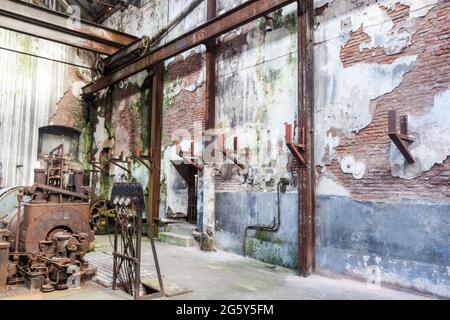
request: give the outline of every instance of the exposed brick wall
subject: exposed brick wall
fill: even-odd
[[[205,88],[204,83],[197,87],[197,83],[201,75],[202,69],[202,62],[203,56],[199,53],[192,53],[185,59],[179,57],[168,66],[165,76],[165,82],[179,81],[181,86],[185,88],[191,86],[196,89],[194,91],[182,90],[172,98],[169,105],[165,104],[165,108],[163,116],[163,147],[172,144],[171,137],[173,132],[178,129],[187,129],[197,142],[201,141],[205,125]],[[197,123],[197,127],[193,126]]]
[[[349,67],[357,63],[367,63],[390,64],[394,62],[400,56],[405,54],[412,55],[420,53],[423,49],[420,44],[414,41],[412,45],[401,53],[392,55],[387,55],[384,48],[376,48],[360,50],[360,45],[371,42],[370,36],[364,32],[362,27],[352,34],[349,40],[341,51],[340,57],[344,67]],[[401,23],[405,21],[409,16],[410,12],[410,7],[402,4],[397,4],[394,10],[390,10],[384,7],[382,7],[393,22],[392,32],[401,30],[402,26]],[[429,34],[426,27],[422,25],[426,19],[420,19],[418,33],[425,37]]]
[[[83,123],[82,118],[82,104],[81,100],[72,93],[72,88],[69,88],[64,94],[62,98],[57,102],[57,110],[55,114],[51,117],[50,122],[54,125],[58,125],[70,127],[80,129]],[[81,80],[77,74],[75,68],[71,67],[68,70],[67,74],[70,81],[79,81]]]
[[[387,134],[388,110],[396,110],[401,114],[409,113],[418,116],[423,115],[431,109],[436,95],[450,89],[450,1],[441,0],[426,16],[417,20],[417,32],[413,35],[412,44],[401,53],[393,56],[387,56],[383,49],[369,49],[359,52],[359,43],[367,41],[368,36],[360,30],[356,31],[341,53],[341,57],[345,67],[361,62],[370,63],[390,63],[402,55],[418,55],[416,65],[413,70],[405,75],[401,84],[395,90],[371,102],[373,110],[373,122],[353,137],[341,138],[341,144],[337,149],[338,157],[351,154],[365,162],[368,167],[368,171],[363,179],[359,180],[354,179],[352,175],[343,174],[337,161],[333,162],[329,168],[343,185],[350,191],[352,196],[359,199],[406,198],[435,199],[450,199],[450,161],[449,157],[443,164],[435,165],[430,171],[415,179],[409,180],[392,177],[389,162],[391,142]],[[389,13],[397,26],[398,22],[406,18],[409,13],[409,7],[396,5],[396,11]]]

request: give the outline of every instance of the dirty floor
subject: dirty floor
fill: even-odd
[[[184,248],[160,242],[156,242],[162,272],[166,281],[177,286],[191,290],[191,292],[163,299],[232,299],[236,300],[257,299],[287,300],[292,299],[406,299],[427,299],[422,296],[375,286],[370,286],[365,283],[346,279],[335,279],[314,275],[307,278],[300,278],[291,270],[273,266],[248,258],[222,252],[205,253],[196,248]],[[131,299],[125,293],[102,287],[94,282],[81,288],[44,294],[38,293],[14,296],[7,299],[29,299],[38,300],[42,299],[93,300],[110,300]],[[143,244],[143,266],[154,271],[154,265],[150,247],[150,243],[147,239]],[[108,236],[98,236],[96,242],[96,251],[111,253],[111,248]]]

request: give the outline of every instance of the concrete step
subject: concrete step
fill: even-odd
[[[184,247],[194,247],[196,244],[196,242],[192,235],[186,235],[169,232],[160,232],[158,235],[158,240],[162,242],[171,244]]]
[[[193,231],[197,230],[196,229],[196,225],[188,223],[170,223],[172,224],[167,224],[164,229],[165,232],[175,233],[176,234],[192,236]]]

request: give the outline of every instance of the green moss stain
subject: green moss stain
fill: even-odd
[[[249,236],[245,244],[246,252],[247,256],[254,258],[263,262],[295,269],[296,267],[296,255],[297,257],[296,247],[278,238],[275,232],[264,231],[256,230],[251,237]]]
[[[266,19],[263,17],[258,20],[258,28],[260,32],[260,33],[265,34],[265,27]]]
[[[100,163],[101,168],[105,171],[101,173],[100,180],[100,185],[99,196],[103,199],[108,199],[109,197],[109,193],[111,185],[109,174],[105,173],[109,172],[110,166],[109,159],[108,155],[104,155],[101,160]]]
[[[98,123],[97,109],[94,102],[84,101],[82,105],[82,115],[83,123],[81,132],[82,160],[84,170],[89,170],[90,166],[88,162],[96,152],[94,149],[95,142],[94,137],[95,130]]]
[[[207,234],[202,234],[201,241],[201,250],[208,251],[212,251],[214,248],[214,242],[213,238],[209,237]]]
[[[297,59],[295,54],[294,53],[290,53],[288,57],[288,64],[291,65],[296,65],[297,63]]]
[[[148,76],[144,82],[141,88],[140,98],[137,105],[137,115],[139,123],[140,131],[140,149],[143,154],[148,154],[149,146],[149,133],[151,112],[152,94],[151,83],[152,85],[152,76]]]
[[[258,229],[255,233],[254,238],[255,238],[261,241],[265,241],[274,243],[279,244],[285,243],[280,239],[278,238],[274,232],[265,231],[259,230]]]
[[[275,11],[273,15],[272,15],[274,27],[274,30],[285,28],[289,33],[294,34],[297,32],[297,16],[295,12],[289,14],[285,16],[283,16],[283,9],[278,9],[280,10]],[[258,20],[258,29],[260,33],[265,34],[266,32],[265,28],[266,24],[266,18],[263,17]]]
[[[21,68],[27,75],[31,76],[33,68],[33,58],[30,56],[23,54],[21,54],[17,57],[19,57],[19,61]],[[24,35],[20,35],[20,45],[23,52],[27,53],[31,53],[32,51],[32,39],[30,36]]]
[[[284,17],[283,26],[290,32],[288,33],[295,34],[297,31],[297,17],[296,13],[290,13]]]
[[[273,15],[274,27],[275,31],[276,29],[280,29],[283,25],[283,9],[280,9],[276,11],[275,12]]]
[[[106,101],[107,101],[104,112],[105,118],[104,127],[108,135],[108,139],[111,140],[114,138],[114,131],[112,125],[113,106],[114,102],[114,93],[112,88],[108,89]]]
[[[165,113],[172,107],[173,103],[173,99],[171,98],[167,95],[164,96],[163,105],[163,112]]]
[[[268,84],[272,84],[276,81],[281,79],[281,70],[279,70],[269,69],[268,73],[265,74],[262,78],[263,81]]]

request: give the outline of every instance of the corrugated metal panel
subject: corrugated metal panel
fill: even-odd
[[[66,65],[6,51],[0,49],[0,159],[3,169],[3,186],[28,185],[32,182],[34,168],[40,166],[37,158],[38,136],[38,128],[49,125],[49,119],[56,110],[56,104],[66,89],[65,78],[67,69]],[[0,29],[0,46],[27,52],[37,52],[41,55],[60,60],[65,60],[70,49],[62,45],[12,32]]]

